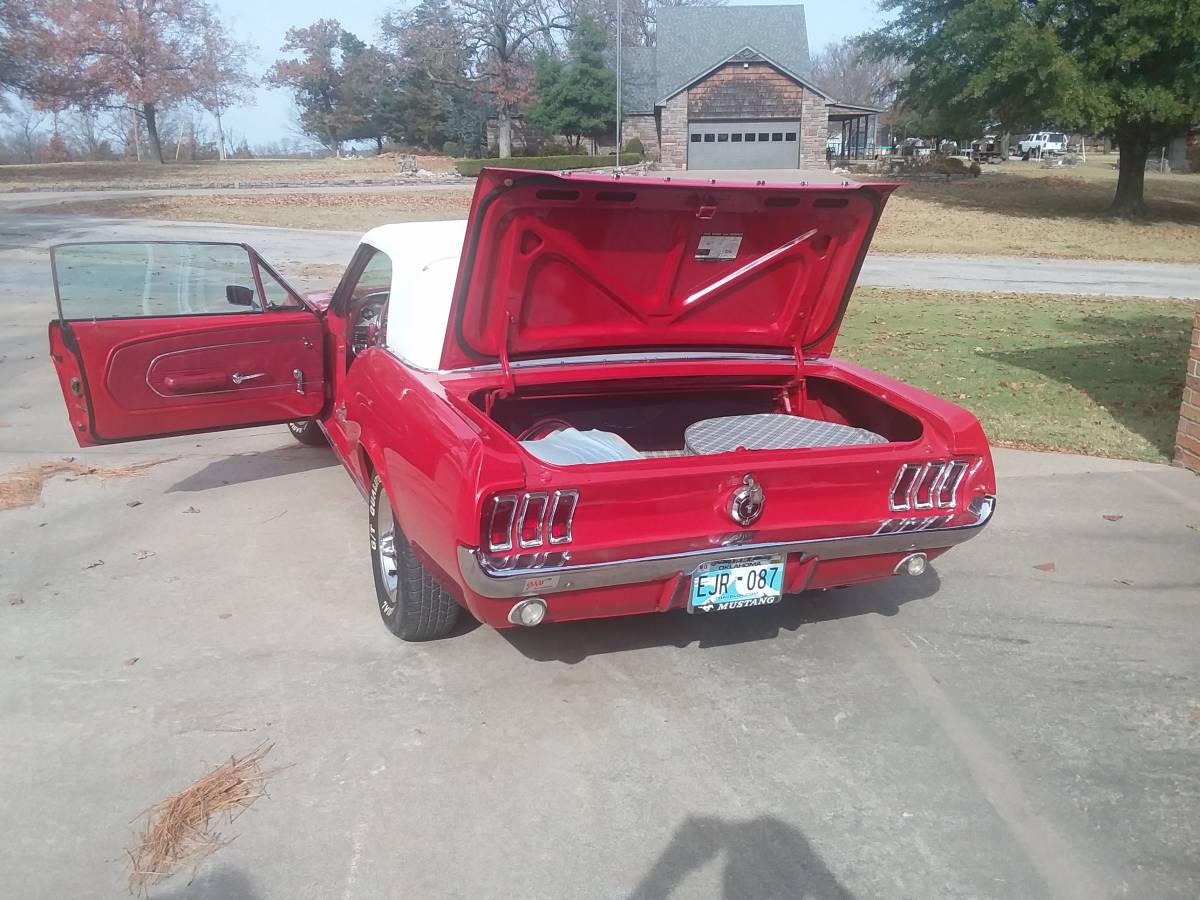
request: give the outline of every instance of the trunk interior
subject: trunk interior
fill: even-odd
[[[806,446],[844,446],[867,443],[909,442],[921,437],[922,423],[868,393],[836,379],[809,376],[801,385],[784,381],[774,384],[717,381],[677,385],[671,387],[611,384],[602,392],[594,388],[567,390],[548,388],[489,399],[489,392],[481,391],[471,396],[471,402],[534,455],[555,462],[539,453],[539,442],[567,429],[616,437],[635,452],[621,458],[682,456],[722,452],[710,442],[701,448],[697,430],[716,425],[710,419],[733,423],[722,431],[723,449],[801,449]],[[822,435],[821,443],[811,444],[784,433],[794,428],[818,428]],[[765,424],[771,427],[743,443],[739,428]],[[822,428],[821,422],[848,428]],[[761,417],[748,420],[729,417]],[[612,459],[588,459],[596,463]]]

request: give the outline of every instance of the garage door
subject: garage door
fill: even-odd
[[[767,120],[765,121],[689,122],[689,138],[687,164],[689,169],[746,169],[797,168],[799,164],[799,121]]]

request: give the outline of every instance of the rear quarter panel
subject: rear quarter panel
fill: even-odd
[[[466,419],[449,404],[435,375],[410,368],[383,348],[371,348],[356,359],[345,381],[346,418],[359,424],[361,448],[380,477],[392,501],[399,526],[420,557],[434,567],[446,587],[462,599],[456,553],[458,544],[478,545],[481,532],[477,506],[483,493],[492,491],[486,484],[520,488],[525,474],[515,453]]]

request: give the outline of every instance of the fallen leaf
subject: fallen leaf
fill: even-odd
[[[1188,524],[1187,527],[1194,531],[1200,532],[1200,524]]]
[[[143,463],[112,467],[89,466],[77,463],[73,457],[66,457],[58,461],[31,465],[5,473],[0,479],[0,511],[33,505],[40,498],[44,484],[50,479],[61,475],[68,481],[76,481],[81,476],[95,476],[103,479],[135,476],[147,469],[178,458],[153,460]]]
[[[24,600],[22,596],[14,594],[8,598],[8,605],[13,606],[20,606],[24,604]]]
[[[1191,711],[1191,719],[1194,721],[1200,721],[1200,705],[1194,705]]]
[[[222,613],[218,615],[218,619],[228,619],[232,617],[232,613]]]
[[[1045,572],[1052,572],[1056,571],[1056,566],[1054,562],[1048,562],[1046,563],[1034,565],[1033,568]]]
[[[1114,579],[1115,582],[1126,586],[1133,586],[1134,584],[1132,581],[1124,579]]]
[[[156,555],[156,551],[142,550],[137,550],[133,554],[138,561],[143,560]]]
[[[197,514],[201,511],[193,506],[190,506],[182,512],[185,514]]]
[[[1115,514],[1106,514],[1102,516],[1106,521],[1113,522],[1120,521],[1123,517],[1123,515]]]
[[[85,570],[94,568],[105,565],[104,560],[101,559],[93,562],[85,566]]]
[[[132,657],[125,660],[124,663],[125,666],[133,666],[139,661],[140,657]]]
[[[126,506],[132,508],[142,505],[142,501],[138,500],[131,500],[126,503]]]

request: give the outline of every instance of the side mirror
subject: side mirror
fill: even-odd
[[[254,292],[252,288],[241,285],[233,284],[228,284],[225,289],[227,302],[232,305],[248,307],[253,307],[254,303]]]

